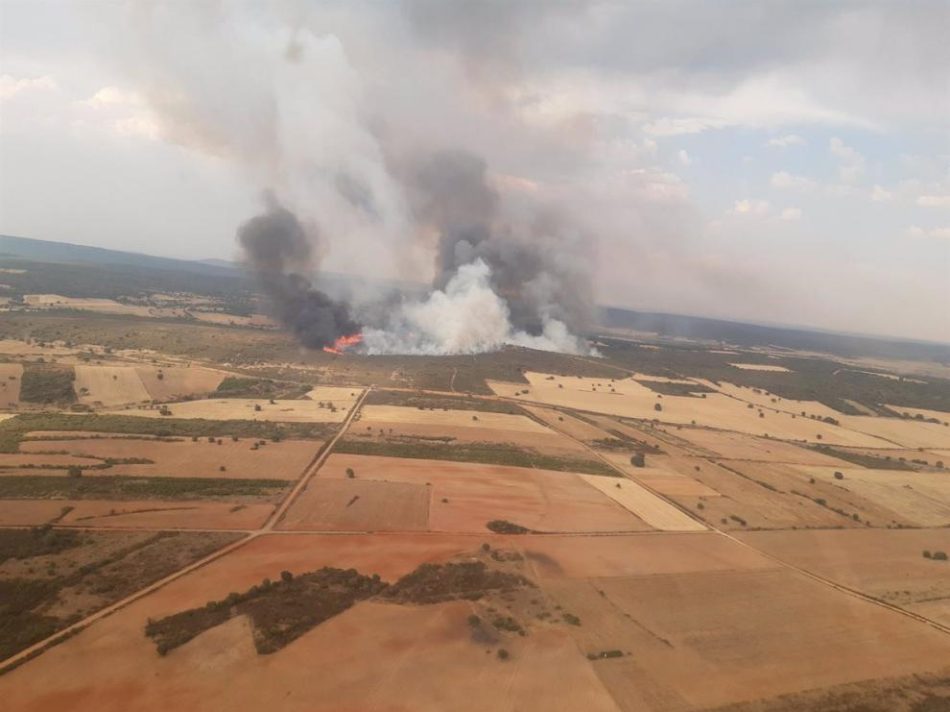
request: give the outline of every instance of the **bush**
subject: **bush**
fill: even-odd
[[[948,559],[948,554],[943,551],[934,551],[931,558],[934,560],[947,561]]]
[[[659,403],[655,403],[654,408],[655,411],[660,412],[663,410],[662,405]]]
[[[499,660],[505,661],[509,659],[510,655],[506,649],[500,648],[497,652],[497,656]]]
[[[634,467],[641,468],[645,467],[645,455],[642,453],[636,453],[630,458],[630,462]]]
[[[838,471],[837,471],[835,472],[834,473],[834,477],[836,480],[840,480],[844,479],[844,476],[842,472]]]
[[[355,478],[355,473],[353,469],[351,468],[346,468],[346,476],[351,479]]]
[[[82,468],[76,465],[73,465],[68,468],[68,476],[72,478],[77,478],[82,477]]]

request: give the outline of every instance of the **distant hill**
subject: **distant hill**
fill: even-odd
[[[236,266],[222,260],[206,261],[193,261],[159,257],[109,249],[3,235],[0,235],[0,256],[12,257],[30,261],[65,264],[79,264],[103,266],[129,266],[143,268],[180,271],[217,276],[233,276],[237,270]]]
[[[761,325],[708,318],[636,311],[614,307],[607,307],[602,310],[601,324],[610,328],[624,328],[657,334],[662,336],[709,340],[743,346],[772,346],[790,349],[828,353],[846,357],[873,357],[893,359],[923,360],[950,364],[950,345],[941,343],[846,334],[798,328]]]

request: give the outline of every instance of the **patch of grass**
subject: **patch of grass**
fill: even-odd
[[[0,421],[0,452],[17,452],[20,441],[26,433],[34,431],[86,431],[121,434],[150,435],[161,437],[203,437],[207,436],[267,439],[326,439],[333,434],[335,426],[327,423],[278,423],[265,421],[235,420],[222,421],[199,419],[153,418],[105,414],[73,415],[49,412],[45,413],[23,413],[14,418]]]
[[[215,394],[221,397],[230,398],[257,398],[290,399],[300,398],[311,389],[310,385],[290,382],[278,381],[271,379],[235,376],[228,376],[221,383],[216,390]]]
[[[374,389],[369,393],[364,401],[365,405],[386,405],[410,407],[426,410],[459,410],[522,415],[523,411],[515,405],[504,401],[489,399],[461,396],[457,397],[434,395],[425,393]]]
[[[546,455],[510,444],[496,443],[455,443],[450,446],[425,442],[376,442],[341,439],[333,450],[338,453],[441,460],[522,467],[613,476],[620,476],[614,469],[600,461],[559,457]]]
[[[283,576],[275,583],[267,579],[243,593],[232,593],[224,599],[210,602],[202,608],[188,610],[154,621],[150,620],[145,629],[146,635],[155,641],[158,652],[163,655],[192,639],[206,630],[225,622],[235,615],[248,615],[254,628],[254,643],[259,654],[269,654],[279,650],[317,625],[349,608],[356,602],[375,595],[388,585],[376,576],[363,576],[353,569],[346,570],[326,567],[317,571],[295,576]]]
[[[224,534],[161,532],[141,539],[82,565],[71,573],[51,579],[17,578],[0,579],[0,659],[4,659],[50,636],[78,619],[77,613],[63,618],[48,614],[49,607],[53,602],[69,603],[73,595],[92,596],[96,609],[120,599],[226,544],[238,539],[240,535]],[[82,546],[95,545],[109,539],[125,541],[127,533],[83,534],[76,547],[59,548],[58,552],[80,550]],[[58,551],[39,551],[35,542],[27,542],[25,551],[21,542],[11,542],[4,531],[1,539],[21,553],[51,555]],[[55,535],[53,546],[60,547],[63,542],[58,535],[75,536],[75,531],[54,531],[40,536]],[[68,638],[64,636],[50,642],[54,644]],[[13,666],[6,666],[0,673],[8,672]]]
[[[824,454],[870,469],[884,469],[910,471],[915,471],[914,467],[899,459],[893,459],[862,453],[854,452],[826,445],[816,445],[812,448]]]
[[[45,405],[60,404],[67,404],[75,402],[76,398],[73,386],[75,375],[74,369],[70,366],[65,366],[49,364],[26,364],[22,375],[21,382],[20,401]]]
[[[531,533],[530,529],[506,520],[491,520],[486,524],[486,528],[495,533],[513,535],[519,535]]]
[[[637,379],[636,382],[646,387],[655,392],[663,395],[689,397],[700,397],[704,393],[711,393],[716,392],[714,389],[699,383],[681,383],[660,381],[644,380]]]
[[[0,564],[10,559],[24,559],[56,553],[79,546],[83,540],[80,533],[68,530],[55,530],[48,526],[43,526],[27,529],[0,529]]]
[[[518,574],[490,568],[482,561],[439,564],[423,564],[388,588],[381,596],[385,599],[403,603],[429,604],[458,599],[477,600],[490,593],[508,592],[535,586],[530,580]]]
[[[9,499],[95,499],[118,500],[152,499],[161,500],[199,500],[213,498],[252,497],[267,497],[280,493],[292,484],[283,480],[251,479],[105,476],[87,477],[17,476],[0,476],[0,498]]]

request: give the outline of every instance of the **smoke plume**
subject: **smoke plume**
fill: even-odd
[[[232,163],[254,185],[276,196],[268,210],[240,227],[237,237],[245,258],[279,319],[306,347],[324,347],[364,326],[368,351],[440,354],[473,353],[496,349],[507,343],[553,350],[589,352],[584,340],[574,335],[585,330],[593,310],[591,279],[592,244],[563,208],[491,166],[482,147],[470,145],[463,128],[452,128],[426,107],[447,93],[436,87],[417,89],[424,104],[406,105],[405,87],[394,95],[392,87],[405,85],[407,75],[428,81],[411,67],[384,66],[359,32],[327,31],[317,9],[309,21],[267,5],[137,4],[131,16],[133,61],[129,63],[168,140]],[[389,300],[365,291],[340,304],[313,287],[320,255],[340,271],[429,284],[422,297]],[[414,34],[426,16],[412,11],[402,31]],[[482,92],[489,78],[482,76],[472,85]],[[323,18],[330,24],[340,18],[332,12]]]
[[[314,271],[312,242],[295,215],[269,198],[266,212],[249,220],[238,229],[237,237],[250,268],[271,304],[276,318],[292,332],[302,345],[312,348],[330,347],[339,337],[359,332],[360,327],[350,316],[348,307],[313,287],[309,279]]]

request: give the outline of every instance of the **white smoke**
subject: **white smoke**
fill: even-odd
[[[363,333],[366,348],[369,354],[393,354],[444,355],[481,353],[496,350],[507,344],[540,350],[579,354],[594,354],[585,341],[571,334],[564,323],[553,318],[543,317],[543,333],[535,336],[513,328],[507,303],[491,288],[491,269],[480,259],[459,268],[443,289],[431,292],[425,299],[404,303],[390,315],[388,323],[382,328],[366,328]]]
[[[415,87],[432,58],[414,42],[387,57],[409,63],[404,76],[380,61],[377,46],[367,50],[365,36],[332,12],[284,13],[282,3],[182,3],[157,1],[124,5],[124,66],[152,108],[164,139],[229,162],[253,183],[272,194],[309,239],[313,266],[384,279],[416,278],[435,262],[433,289],[424,299],[392,305],[369,287],[346,298],[355,311],[383,311],[363,332],[370,353],[457,354],[487,352],[509,343],[542,350],[589,353],[589,347],[566,326],[583,327],[574,304],[591,302],[586,262],[579,257],[559,261],[566,249],[564,221],[530,195],[515,196],[529,218],[511,226],[505,219],[512,196],[497,191],[487,162],[463,146],[472,131],[419,132],[419,123],[466,105],[468,85],[449,72],[440,91]],[[391,28],[383,11],[377,30],[410,31],[412,20],[396,10]],[[394,78],[400,80],[399,100],[390,93]],[[296,314],[292,320],[303,333],[311,332]]]

